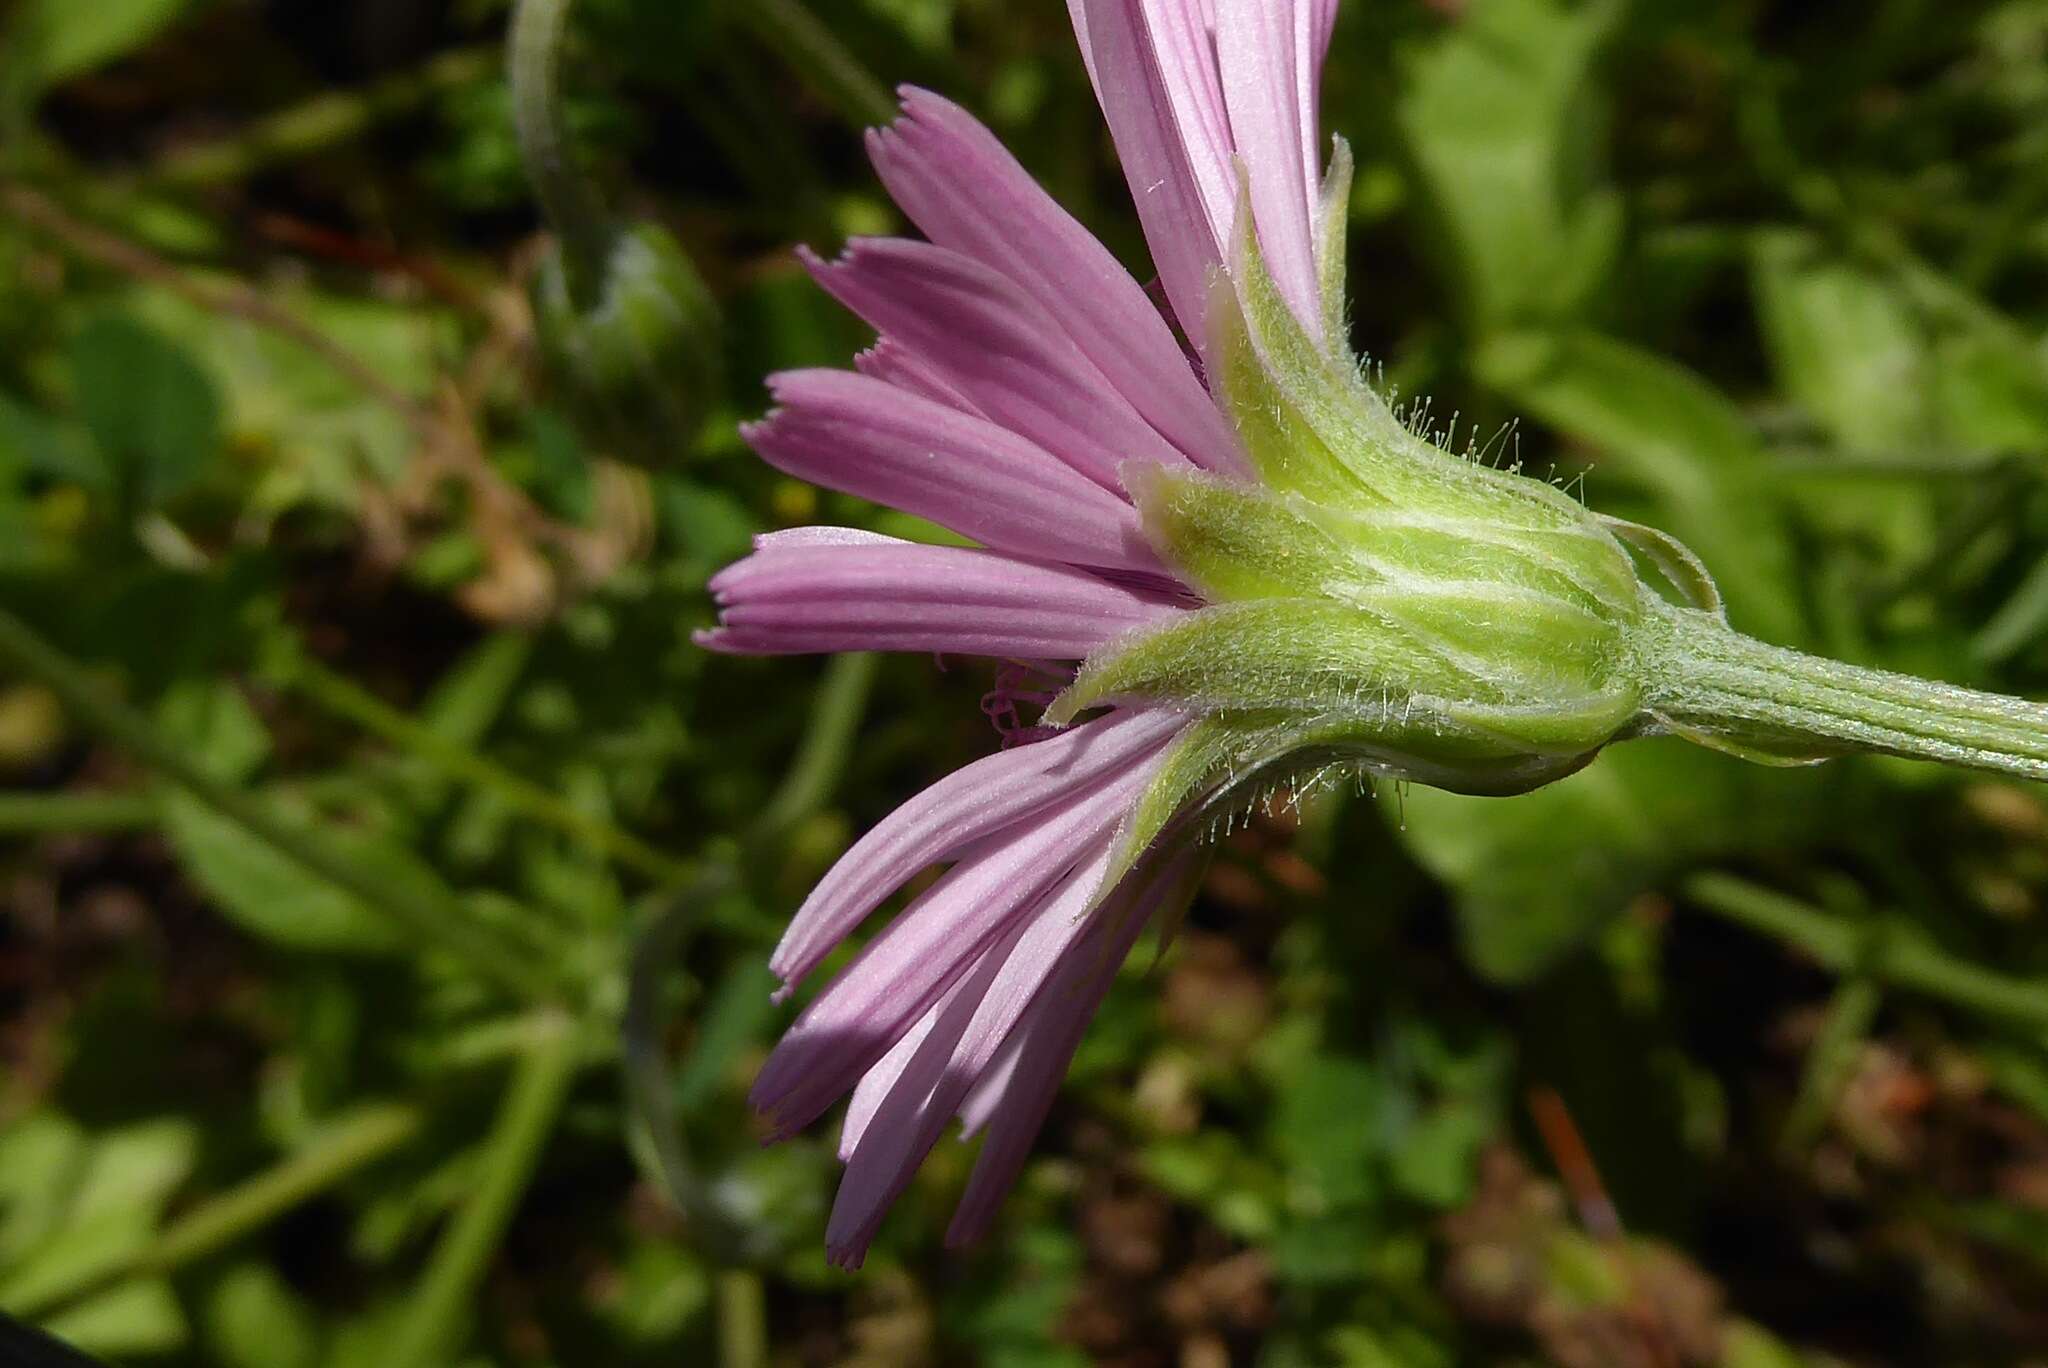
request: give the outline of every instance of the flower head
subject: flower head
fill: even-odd
[[[1021,1165],[1085,1024],[1136,936],[1156,914],[1185,905],[1199,863],[1189,816],[1201,805],[1189,776],[1217,759],[1198,707],[1138,696],[1065,708],[1061,727],[1030,726],[1019,712],[1071,694],[1079,664],[1197,617],[1207,600],[1148,529],[1134,492],[1153,474],[1251,490],[1253,470],[1242,436],[1204,379],[1213,289],[1238,228],[1257,237],[1298,325],[1324,340],[1340,311],[1325,293],[1343,245],[1323,230],[1314,96],[1335,2],[1074,0],[1074,20],[1160,270],[1166,310],[964,110],[929,91],[904,90],[902,119],[870,134],[869,150],[885,185],[927,240],[858,240],[837,261],[803,258],[822,286],[876,328],[880,340],[847,371],[799,371],[770,381],[777,407],[745,436],[779,470],[934,520],[980,543],[979,549],[918,545],[847,529],[813,528],[771,535],[713,581],[721,625],[699,638],[710,648],[751,654],[876,649],[986,656],[1007,663],[989,706],[1014,743],[915,797],[849,850],[797,913],[772,963],[787,986],[799,983],[892,892],[934,863],[951,866],[809,1004],[761,1071],[752,1096],[782,1134],[804,1127],[850,1091],[840,1149],[847,1166],[827,1240],[836,1261],[857,1264],[888,1206],[953,1119],[988,1135],[950,1235],[977,1235]]]
[[[1475,793],[1519,793],[1573,772],[1617,738],[1663,731],[1778,760],[1860,745],[2048,775],[2040,715],[1773,651],[1726,630],[1711,580],[1686,548],[1657,532],[1597,516],[1552,486],[1448,454],[1405,424],[1364,379],[1344,336],[1344,227],[1352,163],[1341,139],[1322,166],[1315,106],[1337,0],[1068,0],[1086,63],[1118,149],[1159,277],[1163,307],[965,111],[930,92],[905,90],[901,120],[868,139],[882,181],[927,240],[858,240],[835,262],[803,257],[818,282],[880,334],[852,371],[800,371],[770,380],[777,407],[745,435],[781,471],[922,516],[975,540],[977,548],[927,546],[834,527],[775,533],[712,581],[722,619],[703,644],[746,654],[882,649],[990,657],[1004,664],[988,706],[1010,744],[915,797],[854,845],[800,908],[772,962],[789,991],[890,895],[926,867],[951,866],[811,1001],[760,1072],[752,1099],[786,1135],[851,1093],[828,1245],[836,1262],[858,1264],[884,1213],[954,1117],[987,1137],[949,1236],[972,1238],[1016,1174],[1087,1020],[1143,925],[1184,907],[1200,869],[1198,841],[1219,812],[1278,781],[1335,764]]]

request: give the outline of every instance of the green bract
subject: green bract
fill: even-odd
[[[1109,702],[1149,702],[1199,716],[1126,831],[1124,854],[1132,859],[1168,826],[1202,817],[1265,786],[1335,765],[1477,795],[1527,792],[1576,771],[1616,739],[1666,733],[1766,763],[1803,763],[1852,750],[1885,751],[2040,777],[2048,774],[2048,730],[2041,707],[1802,656],[1749,640],[1728,627],[1712,577],[1689,549],[1663,532],[1595,514],[1553,485],[1451,455],[1407,425],[1369,384],[1341,341],[1317,343],[1278,292],[1251,232],[1250,206],[1241,203],[1232,266],[1214,280],[1205,363],[1252,465],[1251,480],[1134,461],[1122,474],[1154,549],[1206,606],[1097,650],[1045,715],[1056,726]],[[1351,163],[1340,141],[1321,227],[1325,295],[1341,299],[1342,211]],[[1321,324],[1333,340],[1344,335],[1335,306]]]
[[[1047,715],[1057,725],[1109,700],[1148,700],[1204,715],[1131,825],[1133,851],[1209,794],[1240,793],[1255,776],[1292,774],[1336,763],[1470,793],[1524,792],[1575,770],[1638,720],[1645,694],[1631,652],[1649,593],[1615,528],[1551,485],[1452,456],[1411,430],[1367,383],[1343,346],[1316,343],[1280,296],[1249,232],[1240,231],[1232,271],[1216,280],[1206,361],[1254,469],[1252,482],[1134,462],[1123,475],[1156,551],[1209,606],[1096,653]],[[1340,213],[1325,216],[1326,260],[1342,261]],[[1350,165],[1341,148],[1328,197],[1341,205]]]

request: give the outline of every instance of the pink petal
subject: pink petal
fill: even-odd
[[[775,654],[871,650],[966,654],[1007,658],[1080,660],[1109,639],[1179,611],[1168,605],[1069,567],[1025,562],[995,552],[907,543],[894,545],[782,547],[761,551],[727,568],[709,582],[720,609],[720,627],[696,637],[700,645],[728,653]]]
[[[1133,459],[1180,467],[1186,459],[1121,397],[1037,302],[1007,278],[967,256],[943,246],[900,239],[858,239],[849,243],[842,258],[829,264],[806,252],[802,257],[821,286],[882,333],[914,354],[925,369],[990,419],[1022,435],[1108,489],[1120,492],[1119,467]]]
[[[1021,1171],[1081,1039],[1138,936],[1167,900],[1185,897],[1199,856],[1186,850],[1154,870],[1141,865],[1095,916],[1093,935],[1074,945],[1010,1031],[997,1054],[980,1071],[960,1110],[964,1136],[989,1131],[945,1239],[955,1248],[979,1239]]]
[[[1319,186],[1318,109],[1322,66],[1336,17],[1335,0],[1069,0],[1069,8],[1173,312],[1199,348],[1206,344],[1206,305],[1209,274],[1227,259],[1237,211],[1239,163],[1245,167],[1258,237],[1283,295],[1310,331],[1320,333],[1323,315],[1314,256],[1315,193]]]
[[[1161,710],[1117,712],[1034,744],[993,754],[960,769],[903,804],[855,843],[820,881],[792,919],[769,964],[787,986],[800,982],[886,897],[921,870],[956,856],[965,848],[1036,815],[1113,773],[1146,767],[1187,724],[1183,715]]]
[[[857,1135],[827,1229],[828,1254],[841,1266],[857,1267],[891,1203],[901,1194],[973,1085],[1077,943],[1096,928],[1093,912],[1112,851],[1107,839],[1097,854],[1069,875],[1056,893],[987,953],[942,1006],[936,1024],[891,1087],[884,1101]]]
[[[1237,153],[1246,171],[1254,219],[1267,264],[1282,294],[1311,335],[1321,335],[1323,315],[1314,249],[1314,217],[1320,176],[1317,170],[1316,64],[1311,55],[1318,18],[1313,0],[1216,0],[1219,30],[1230,38],[1218,45],[1223,94]]]
[[[957,998],[970,993],[978,997],[986,985],[983,967],[992,965],[1014,938],[1014,933],[985,954],[977,969],[957,982],[856,1084],[848,1100],[837,1147],[837,1156],[844,1164],[859,1146],[870,1122],[906,1070],[919,1056],[920,1048],[942,1021]],[[1020,933],[1024,924],[1021,920],[1014,931]]]
[[[750,1095],[751,1104],[771,1118],[777,1135],[789,1135],[816,1118],[874,1065],[987,948],[1109,835],[1151,777],[1146,770],[1116,774],[1023,825],[971,847],[949,873],[886,926],[797,1019],[762,1066]]]
[[[1221,267],[1236,195],[1220,193],[1213,157],[1198,169],[1185,136],[1190,128],[1199,132],[1209,121],[1202,109],[1210,88],[1198,73],[1209,65],[1176,39],[1185,32],[1185,22],[1154,28],[1155,9],[1185,7],[1188,0],[1087,0],[1082,17],[1094,60],[1098,95],[1162,284],[1177,317],[1199,351],[1206,346],[1207,291],[1212,272]]]
[[[1300,69],[1308,74],[1298,85],[1301,101],[1299,123],[1304,132],[1302,143],[1304,183],[1313,195],[1321,182],[1320,109],[1323,71],[1333,37],[1338,16],[1339,0],[1307,0],[1307,23],[1298,25],[1304,45],[1298,57]]]
[[[1070,19],[1082,57],[1084,66],[1092,84],[1099,89],[1099,78],[1086,16],[1089,0],[1067,0]]]
[[[870,155],[894,199],[933,242],[972,257],[1007,277],[1038,302],[1115,389],[1163,436],[1198,465],[1216,472],[1239,472],[1245,469],[1233,431],[1190,367],[1178,342],[1141,287],[1102,244],[1043,190],[990,131],[957,105],[926,91],[904,88],[904,118],[891,128],[869,133]]]
[[[799,478],[923,516],[992,547],[1036,559],[1157,572],[1161,567],[1144,542],[1133,507],[1034,444],[995,424],[858,374],[827,370],[784,372],[768,382],[779,407],[742,433],[765,461]]]
[[[934,369],[893,339],[884,335],[870,348],[856,355],[854,365],[858,372],[912,393],[970,414],[984,418],[989,417]]]
[[[812,525],[759,534],[752,540],[755,552],[802,547],[837,546],[871,546],[884,545],[905,546],[914,544],[902,539],[862,529],[824,525]]]

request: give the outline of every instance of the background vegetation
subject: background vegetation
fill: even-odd
[[[991,746],[980,668],[920,659],[740,662],[696,652],[706,577],[760,530],[821,517],[901,530],[900,518],[779,479],[736,440],[771,368],[842,361],[865,339],[799,273],[785,248],[898,227],[858,151],[901,78],[963,99],[1132,263],[1143,250],[1055,0],[584,0],[568,67],[573,126],[618,215],[672,233],[715,298],[602,405],[544,382],[528,293],[543,253],[502,80],[503,0],[17,0],[0,14],[0,1303],[118,1362],[300,1368],[657,1364],[1595,1365],[2048,1363],[2048,806],[2040,789],[1875,760],[1773,772],[1676,745],[1634,743],[1538,796],[1495,802],[1384,788],[1261,819],[1229,838],[1181,938],[1136,956],[1097,1023],[997,1236],[963,1257],[937,1244],[970,1152],[945,1142],[856,1277],[823,1266],[831,1130],[764,1152],[741,1097],[780,1021],[762,962],[789,910],[850,837],[919,786]],[[1332,57],[1325,117],[1362,155],[1353,226],[1356,336],[1403,395],[1432,395],[1436,420],[1687,539],[1719,573],[1739,624],[1772,640],[2015,693],[2048,692],[2048,3],[2040,0],[1351,0]],[[696,1168],[662,1135],[672,1110]]]

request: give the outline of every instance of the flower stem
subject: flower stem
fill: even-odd
[[[758,36],[776,50],[803,79],[855,129],[888,124],[898,113],[888,87],[871,73],[800,0],[742,0],[729,10],[754,29]]]
[[[767,1363],[766,1307],[763,1284],[759,1273],[749,1269],[726,1269],[716,1275],[716,1301],[719,1338],[719,1368],[760,1368]]]
[[[1872,940],[1868,931],[1784,894],[1724,873],[1701,873],[1684,882],[1683,891],[1690,903],[1799,948],[1832,972],[1860,974],[1869,980],[1941,999],[1959,1007],[2038,1027],[2048,1027],[2048,983],[2009,977],[1951,957],[1933,945],[1898,934]]]
[[[40,1317],[52,1309],[74,1303],[124,1277],[164,1275],[228,1247],[291,1210],[409,1144],[421,1131],[424,1114],[414,1105],[390,1102],[367,1105],[321,1132],[298,1154],[201,1204],[159,1234],[150,1245],[117,1265],[89,1270],[86,1277],[37,1289],[34,1295],[9,1304],[16,1316]]]
[[[2034,780],[2048,780],[2048,705],[1833,661],[1762,643],[1733,631],[1712,614],[1659,604],[1645,623],[1643,665],[1647,711],[1675,732],[1774,754],[1816,758],[1854,751],[1870,751],[1939,762]]]
[[[158,824],[161,809],[154,796],[146,792],[124,793],[0,792],[0,835],[107,833],[146,829]]]
[[[518,1067],[480,1161],[475,1187],[444,1231],[431,1256],[417,1293],[402,1319],[386,1359],[392,1368],[433,1368],[456,1361],[474,1314],[474,1297],[553,1131],[576,1074],[583,1040],[574,1023],[565,1014],[556,1014],[542,1026]]]
[[[781,782],[745,835],[746,844],[754,851],[765,852],[774,848],[790,831],[825,802],[840,778],[858,735],[878,665],[878,658],[870,653],[846,653],[831,659],[814,699],[811,717],[797,752]]]
[[[586,308],[601,286],[615,233],[602,201],[576,162],[567,127],[560,85],[561,55],[573,0],[521,0],[511,26],[508,58],[515,128],[526,172],[551,227],[560,239],[571,299]]]
[[[552,827],[663,886],[680,886],[694,875],[693,867],[664,854],[634,835],[578,809],[538,783],[512,771],[467,746],[443,736],[380,699],[352,679],[332,671],[304,652],[295,651],[277,667],[282,681],[328,711],[421,758],[443,774],[486,791],[522,815]]]
[[[457,48],[434,57],[415,70],[399,73],[366,89],[323,92],[301,103],[259,120],[222,141],[200,143],[168,154],[142,174],[147,183],[162,189],[192,190],[232,183],[282,163],[310,158],[363,135],[383,122],[406,115],[445,91],[486,79],[499,59],[492,45]]]

